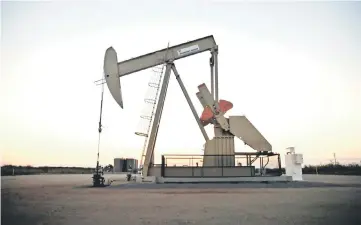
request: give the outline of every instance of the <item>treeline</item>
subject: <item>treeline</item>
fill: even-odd
[[[312,165],[308,165],[303,168],[303,173],[306,174],[324,174],[343,175],[361,175],[361,165],[359,164],[349,164],[345,165],[339,164],[335,163],[337,164],[329,164],[316,166]]]
[[[361,175],[361,165],[359,164],[349,164],[345,165],[339,164],[333,164],[329,163],[331,164],[319,165],[318,166],[312,165],[307,165],[302,168],[302,173],[305,174],[314,174],[333,175]],[[267,174],[277,174],[279,170],[278,168],[267,168],[266,171]],[[285,174],[285,168],[281,168],[282,174]],[[257,168],[256,171],[257,173]]]
[[[78,167],[51,167],[45,166],[41,167],[23,166],[5,165],[1,167],[1,176],[18,175],[25,175],[46,174],[90,174],[94,172],[94,168]]]
[[[1,176],[18,175],[24,175],[47,174],[90,174],[94,172],[94,168],[84,167],[50,167],[46,166],[40,167],[24,166],[20,166],[6,165],[1,167]],[[361,165],[357,164],[350,164],[346,165],[338,164],[327,164],[325,165],[317,165],[319,166],[311,165],[306,165],[303,169],[303,174],[318,174],[341,175],[361,175]],[[277,174],[279,170],[277,169],[267,169],[267,174]],[[111,165],[108,165],[102,168],[105,171],[109,171],[109,173],[113,169]],[[282,167],[282,173],[285,173],[285,169]]]

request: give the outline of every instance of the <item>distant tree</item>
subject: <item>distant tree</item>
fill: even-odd
[[[357,164],[350,164],[346,165],[330,163],[329,164],[323,165],[314,166],[312,165],[306,165],[303,169],[303,173],[308,174],[316,174],[314,173],[323,174],[329,174],[348,175],[361,175],[361,166]],[[316,169],[317,167],[317,171],[316,173]]]
[[[104,172],[112,172],[113,170],[113,165],[109,164],[104,167]]]
[[[110,170],[113,171],[114,168],[113,165],[110,164],[108,165]]]

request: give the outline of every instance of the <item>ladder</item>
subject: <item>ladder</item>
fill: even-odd
[[[147,147],[148,141],[149,133],[151,129],[152,122],[155,111],[161,83],[165,66],[164,64],[160,65],[152,68],[153,74],[148,84],[148,89],[145,100],[144,98],[144,100],[145,104],[146,102],[145,111],[150,108],[150,112],[146,112],[142,113],[140,117],[141,119],[141,124],[147,123],[145,129],[141,127],[139,131],[135,132],[136,135],[144,137],[144,142],[143,146],[140,160],[140,164],[139,164],[141,168],[143,167],[143,163],[145,156],[145,152]]]

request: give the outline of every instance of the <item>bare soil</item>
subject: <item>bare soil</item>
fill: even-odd
[[[305,176],[306,180],[313,181],[291,184],[180,184],[157,185],[153,184],[129,184],[122,181],[114,183],[112,186],[104,188],[89,188],[91,181],[91,175],[32,175],[27,176],[2,177],[1,201],[2,225],[38,225],[42,224],[57,225],[97,225],[102,224],[106,225],[117,224],[131,225],[144,224],[196,224],[205,225],[218,224],[222,225],[231,224],[253,224],[257,225],[266,224],[321,224],[330,225],[337,224],[344,225],[361,224],[361,177],[313,176]]]

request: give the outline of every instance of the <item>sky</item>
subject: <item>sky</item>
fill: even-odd
[[[94,166],[96,161],[101,87],[93,83],[102,77],[104,53],[108,47],[113,46],[117,52],[120,61],[165,48],[167,44],[174,45],[213,34],[219,48],[219,97],[232,102],[234,106],[226,115],[245,115],[273,146],[273,151],[285,154],[287,147],[294,146],[296,151],[304,155],[305,164],[329,163],[335,153],[340,163],[361,162],[361,2],[312,2],[274,3],[223,1],[103,1],[1,2],[0,150],[2,164],[72,166]],[[120,78],[125,109],[119,107],[106,88],[104,97],[103,126],[100,147],[101,164],[112,163],[115,157],[140,157],[144,139],[134,134],[143,125],[140,118],[145,106],[144,100],[153,71],[149,69]],[[173,74],[170,81],[155,150],[156,162],[160,161],[160,154],[202,154],[204,139]],[[174,62],[197,111],[201,115],[202,107],[196,96],[197,86],[202,83],[210,84],[209,53],[206,52]],[[236,140],[236,151],[251,151],[240,140]],[[212,137],[212,128],[208,125],[207,132]]]

